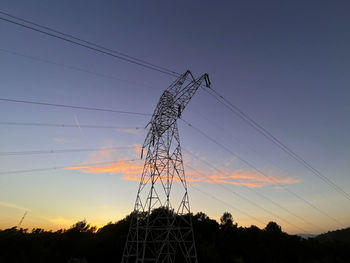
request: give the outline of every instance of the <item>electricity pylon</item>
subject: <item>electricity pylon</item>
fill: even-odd
[[[18,224],[16,228],[19,229],[24,219],[27,214],[27,211],[25,211],[25,212]]]
[[[175,262],[198,263],[194,239],[186,181],[177,122],[186,106],[200,86],[204,80],[207,88],[211,87],[207,73],[195,79],[190,71],[186,71],[167,89],[163,93],[149,123],[150,127],[142,148],[141,155],[142,160],[145,151],[146,156],[133,213],[131,217],[131,222],[122,258],[122,263],[151,262],[171,263]]]

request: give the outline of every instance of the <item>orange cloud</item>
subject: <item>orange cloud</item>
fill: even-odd
[[[290,177],[284,178],[273,176],[265,176],[259,173],[250,171],[233,170],[229,171],[216,172],[212,175],[203,175],[203,172],[198,172],[191,176],[187,176],[187,180],[190,182],[196,182],[219,183],[226,184],[239,185],[244,186],[252,188],[257,188],[266,186],[270,185],[287,184],[291,184],[301,182],[298,179]]]
[[[143,170],[143,164],[131,162],[132,161],[123,160],[119,160],[115,162],[111,162],[110,164],[103,166],[92,166],[88,165],[76,166],[65,167],[66,170],[80,170],[85,173],[90,173],[95,174],[106,173],[115,174],[119,173],[123,174],[123,180],[139,181]]]
[[[288,184],[298,183],[300,180],[290,177],[284,178],[273,176],[265,176],[256,172],[239,170],[224,170],[221,172],[216,172],[208,176],[206,172],[193,170],[186,170],[186,178],[187,182],[192,183],[202,182],[209,183],[218,183],[236,185],[244,186],[252,188],[261,188],[269,185]],[[139,181],[143,170],[143,164],[141,163],[133,162],[125,160],[119,160],[104,166],[91,166],[87,165],[66,167],[67,170],[79,170],[85,173],[99,174],[104,173],[116,174],[118,173],[122,174],[122,179],[130,181]],[[175,182],[179,181],[178,177],[174,177]]]

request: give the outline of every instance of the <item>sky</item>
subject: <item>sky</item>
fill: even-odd
[[[100,1],[18,1],[2,0],[0,11],[37,23],[183,74],[188,68],[197,77],[208,72],[213,88],[346,192],[350,193],[349,165],[350,153],[350,89],[350,32],[349,3],[345,1]],[[27,210],[21,228],[66,229],[76,222],[85,219],[92,225],[100,226],[120,220],[132,211],[143,166],[139,151],[147,132],[144,128],[150,120],[150,116],[113,113],[0,101],[0,229],[16,226]],[[217,144],[182,122],[178,122],[192,212],[203,212],[217,220],[228,210],[240,227],[253,225],[264,228],[269,221],[276,221],[288,233],[319,233],[350,226],[350,201],[292,158],[203,90],[199,89],[181,117],[216,140]],[[92,107],[151,114],[164,90],[174,81],[174,77],[109,56],[0,20],[0,98]],[[94,149],[94,151],[56,152],[37,154],[14,154],[14,152],[67,150],[68,149]],[[60,127],[17,125],[13,123],[69,124],[74,127]],[[120,128],[106,129],[91,129],[85,125],[115,126]],[[2,18],[11,19],[2,13]]]

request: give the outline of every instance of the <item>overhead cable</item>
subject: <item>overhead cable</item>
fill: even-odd
[[[30,26],[2,17],[0,19],[7,22],[59,39],[90,49],[103,54],[112,56],[119,59],[153,70],[172,76],[177,77],[181,74],[163,67],[160,67],[154,64],[122,53],[82,39],[72,35],[64,33],[52,28],[38,24],[33,22],[10,14],[2,11],[0,11],[1,14],[32,25]],[[262,134],[281,149],[301,164],[327,184],[333,188],[339,193],[349,200],[350,200],[350,195],[344,190],[319,171],[284,144],[240,109],[212,88],[210,89],[217,95],[216,99],[220,101],[225,106]],[[50,30],[53,33],[51,33],[40,29]],[[210,94],[215,97],[214,95],[206,90]]]
[[[215,200],[224,204],[225,205],[230,207],[238,211],[238,212],[243,214],[250,218],[254,219],[253,220],[258,222],[262,224],[262,225],[266,224],[266,223],[259,219],[251,215],[243,210],[240,209],[234,206],[229,203],[228,203],[209,193],[204,191],[205,190],[200,189],[196,186],[192,184],[190,184],[190,187],[200,192],[205,195],[206,195]]]
[[[66,68],[72,70],[89,74],[108,79],[111,79],[122,82],[127,83],[130,85],[137,86],[149,89],[155,89],[155,87],[141,83],[113,76],[98,72],[66,64],[59,63],[54,61],[41,58],[27,55],[25,54],[12,51],[6,49],[0,48],[0,51],[9,54],[16,56],[24,57],[25,58],[43,63],[54,65],[60,67]]]
[[[110,160],[110,161],[91,163],[85,163],[78,165],[76,164],[72,165],[60,166],[56,167],[38,168],[28,169],[20,170],[6,171],[0,172],[0,176],[1,175],[18,174],[34,172],[40,172],[52,170],[60,170],[68,168],[80,168],[83,166],[95,166],[109,164],[116,161],[117,160]],[[127,161],[134,162],[132,161],[137,161],[140,159],[120,159],[123,161]]]
[[[127,130],[145,130],[145,128],[143,127],[130,127],[124,126],[126,127],[120,126],[106,125],[102,125],[82,124],[75,124],[55,123],[45,123],[39,122],[41,123],[33,122],[18,122],[0,121],[0,125],[19,126],[26,126],[47,127],[68,128],[79,128],[100,129],[105,129],[122,130],[120,131]]]
[[[279,186],[292,195],[302,201],[315,210],[324,215],[333,221],[345,227],[347,227],[342,223],[338,221],[338,220],[327,213],[302,197],[274,179],[273,177],[270,177],[256,167],[251,163],[241,157],[232,151],[224,145],[220,143],[216,140],[204,132],[200,129],[194,126],[190,123],[181,118],[181,120],[185,122],[188,126],[195,130],[209,140],[215,144],[222,148],[230,154],[238,159],[246,165],[250,167],[257,172],[272,181],[277,185]]]
[[[144,63],[139,62],[123,56],[115,54],[109,51],[100,49],[96,47],[81,43],[75,40],[70,39],[66,37],[60,36],[54,33],[47,32],[40,29],[17,22],[13,20],[2,17],[0,17],[0,20],[20,26],[40,33],[59,39],[70,43],[76,45],[104,54],[136,65],[163,73],[174,77],[178,77],[179,76],[175,74],[168,71],[163,70],[157,67],[154,67]]]
[[[2,14],[15,19],[40,28],[51,31],[52,32],[57,33],[61,35],[84,43],[101,49],[117,54],[126,58],[140,62],[155,68],[159,68],[160,69],[176,75],[178,75],[178,73],[168,69],[164,67],[159,66],[149,62],[129,55],[103,46],[77,37],[57,30],[50,27],[41,25],[32,21],[27,20],[0,10],[0,14]]]
[[[296,214],[290,210],[284,207],[275,201],[269,198],[257,191],[252,188],[249,187],[242,184],[240,186],[253,192],[262,198],[278,207],[283,210],[287,212],[289,214],[297,218],[307,224],[311,225],[316,228],[320,229],[321,228],[317,226],[310,222],[309,222],[302,217]],[[194,154],[190,151],[182,147],[182,149],[192,156],[196,159],[204,163],[215,170],[220,174],[226,176],[226,173],[225,173],[209,162],[201,158]],[[236,195],[241,196],[241,195],[235,192],[228,187],[222,183],[214,182],[215,184],[219,184],[220,186]],[[265,207],[260,206],[255,203],[254,206],[259,206],[259,209],[266,211],[270,214],[275,215],[273,216],[280,217],[272,212],[268,211],[264,208]],[[291,223],[285,220],[285,219],[281,219],[287,222],[288,224],[292,224]],[[205,177],[209,179],[210,181],[210,179],[209,175]],[[247,199],[246,198],[242,196],[243,199]],[[251,201],[247,201],[250,202],[251,204]]]
[[[18,151],[4,152],[0,152],[0,156],[4,156],[21,155],[28,155],[47,154],[66,153],[84,152],[103,151],[113,151],[122,149],[135,148],[135,146],[121,146],[117,147],[111,147],[93,148],[67,149],[63,149],[43,150],[36,150]]]
[[[34,101],[23,100],[4,98],[0,98],[0,101],[3,101],[13,103],[36,104],[35,105],[49,106],[66,108],[70,108],[84,110],[94,111],[109,112],[116,113],[133,115],[146,116],[150,116],[151,114],[137,112],[125,111],[111,109],[82,106],[78,106],[61,104],[57,104],[44,102]]]
[[[308,162],[299,155],[292,150],[278,139],[270,132],[259,124],[249,116],[219,93],[215,90],[211,89],[215,95],[211,94],[206,88],[205,91],[213,96],[222,104],[248,124],[270,141],[292,158],[295,160],[320,179],[347,199],[350,200],[350,194],[348,193],[335,183],[326,176],[321,173],[320,171],[315,168]]]
[[[308,231],[294,224],[278,215],[268,210],[262,206],[238,193],[234,191],[225,185],[221,183],[215,182],[208,176],[203,175],[210,181],[220,186],[226,190],[242,199],[261,210],[275,217],[275,218],[279,218],[280,220],[285,222],[290,225],[302,231],[302,233],[308,233]],[[187,165],[187,167],[191,168],[191,169],[199,174],[204,174],[202,173],[201,173],[197,170]]]

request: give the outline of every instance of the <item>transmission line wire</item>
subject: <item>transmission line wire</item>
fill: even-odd
[[[215,90],[211,89],[215,95],[211,94],[206,88],[205,91],[218,100],[222,104],[248,124],[270,141],[292,158],[295,160],[312,173],[336,191],[350,201],[350,194],[348,193],[335,183],[328,178],[328,177],[324,175],[299,155],[297,154],[268,131],[267,129],[263,127],[254,120],[240,109]]]
[[[0,20],[20,26],[40,33],[59,39],[88,49],[116,58],[136,65],[163,73],[174,77],[178,77],[179,76],[168,71],[163,70],[159,68],[153,67],[147,64],[139,62],[123,56],[112,53],[109,51],[103,50],[96,47],[90,46],[87,44],[80,43],[75,40],[72,40],[65,37],[60,36],[56,34],[44,31],[15,21],[0,16]]]
[[[213,195],[209,193],[204,191],[205,190],[200,189],[192,184],[189,184],[191,188],[192,188],[200,192],[205,195],[206,195],[215,200],[221,203],[222,203],[227,206],[232,208],[240,213],[241,213],[254,220],[262,224],[263,225],[267,224],[266,223],[259,219],[251,215],[243,210],[240,209],[234,206],[229,203],[225,202],[224,200],[220,199]]]
[[[316,210],[338,224],[344,226],[342,227],[347,227],[342,223],[338,221],[338,220],[319,208],[308,201],[307,200],[296,193],[292,191],[284,185],[280,183],[273,178],[268,176],[252,164],[238,155],[222,144],[217,141],[207,134],[200,129],[194,126],[190,123],[181,118],[182,122],[183,121],[190,127],[215,144],[222,148],[229,153],[238,159],[246,165],[250,167],[260,174],[272,181],[277,185],[279,186],[292,195],[305,203],[309,206]]]
[[[51,31],[76,40],[76,41],[47,32],[12,20],[1,17],[0,18],[2,20],[37,32],[69,42],[73,44],[93,50],[137,65],[169,75],[175,77],[179,76],[180,74],[174,71],[160,67],[148,62],[140,60],[124,54],[125,57],[121,56],[122,52],[115,51],[87,41],[83,40],[72,35],[66,34],[48,27],[43,26],[21,18],[9,14],[4,12],[0,12],[3,14],[29,24]],[[314,174],[345,197],[350,200],[350,195],[315,168],[273,136],[273,135],[255,121],[236,106],[225,98],[215,90],[211,88],[212,91],[224,101],[227,103],[224,103],[217,98],[221,103],[227,107],[233,112],[256,129],[271,141]],[[114,54],[110,52],[120,53],[118,55]],[[77,42],[78,41],[83,42],[84,44]],[[105,50],[98,49],[100,48]]]
[[[70,165],[54,167],[43,168],[39,168],[20,170],[8,171],[0,172],[0,175],[19,174],[23,173],[38,172],[53,170],[60,170],[64,169],[68,167],[73,168],[78,168],[82,166],[95,166],[107,164],[117,161],[115,160],[111,160],[109,161],[92,163],[88,163],[77,165],[75,164],[70,166]],[[127,161],[134,162],[132,161],[137,161],[140,159],[122,159],[123,161]]]
[[[134,146],[120,146],[118,147],[114,147],[94,148],[88,148],[72,149],[68,149],[38,150],[18,151],[4,152],[0,152],[0,156],[4,156],[23,155],[28,155],[47,154],[65,153],[84,152],[103,151],[110,151],[122,149],[126,149],[136,147]]]
[[[340,187],[307,162],[288,147],[275,137],[268,131],[260,125],[236,106],[226,99],[214,89],[211,89],[214,93],[227,103],[227,104],[220,102],[227,107],[246,122],[248,123],[255,129],[265,137],[276,145],[290,156],[301,164],[335,190],[349,200],[350,200],[350,195],[346,192]],[[177,77],[180,74],[170,70],[164,71],[165,68],[161,69],[156,69],[154,64],[143,61],[143,65],[141,62],[133,61],[128,58],[123,57],[93,47],[52,34],[29,26],[4,18],[0,17],[1,20],[21,26],[65,41],[72,42],[70,43],[74,44],[106,54],[126,61],[132,63],[154,70],[159,71],[159,72]],[[48,27],[42,26],[34,23],[14,16],[0,11],[1,13],[6,15],[31,24],[47,29],[65,36],[68,36],[76,40],[98,47],[111,51],[121,53],[101,46],[61,32],[52,29]],[[212,94],[207,91],[209,94],[214,95]],[[229,104],[232,107],[228,107]]]
[[[31,56],[23,54],[23,53],[14,52],[6,49],[0,48],[0,51],[9,54],[26,58],[31,60],[38,61],[42,63],[44,63],[54,65],[60,67],[66,68],[77,71],[93,75],[104,78],[117,80],[118,81],[127,83],[131,85],[142,87],[149,89],[155,89],[155,87],[149,86],[142,83],[137,82],[129,80],[123,79],[109,75],[93,71],[78,67],[60,63],[54,61],[36,57]]]
[[[239,194],[228,187],[221,183],[214,182],[210,177],[205,175],[197,170],[188,165],[187,166],[199,174],[201,174],[205,176],[210,181],[220,186],[226,190],[242,199],[261,210],[275,217],[280,219],[280,220],[285,222],[290,225],[300,230],[304,233],[306,233],[310,234],[308,231],[292,223],[278,215],[268,210],[254,202],[240,194]]]
[[[74,124],[67,124],[61,123],[63,124],[55,123],[47,123],[27,122],[12,122],[0,121],[0,125],[19,126],[28,126],[47,127],[68,128],[79,128],[102,129],[112,129],[119,130],[128,129],[143,130],[146,128],[142,127],[129,127],[117,126],[101,125],[81,124],[80,125]]]
[[[0,11],[0,14],[2,14],[15,19],[40,28],[45,29],[50,31],[70,38],[90,45],[99,48],[115,53],[119,55],[148,65],[152,67],[161,69],[162,70],[167,71],[170,73],[177,75],[178,73],[168,69],[140,59],[112,49],[104,47],[104,46],[77,37],[57,30],[47,26],[44,26],[29,20],[21,18],[17,16],[12,15],[3,11]]]
[[[35,172],[40,172],[54,170],[60,170],[65,169],[68,167],[72,168],[76,167],[78,168],[82,166],[96,166],[101,165],[108,164],[116,160],[112,160],[110,161],[91,163],[87,163],[80,165],[68,165],[55,167],[39,168],[20,170],[10,171],[0,172],[0,175],[17,174]],[[204,194],[220,202],[225,204],[230,207],[233,208],[243,214],[263,224],[264,225],[265,223],[257,218],[251,215],[240,209],[235,207],[228,203],[215,197],[208,193],[206,193],[202,190],[198,189],[198,188],[191,185],[191,188],[194,188]],[[123,159],[123,161],[130,161],[130,162],[134,161],[138,161],[140,159]]]
[[[71,43],[83,47],[108,55],[112,56],[119,59],[144,67],[169,75],[176,77],[180,75],[179,73],[153,64],[127,55],[117,51],[106,48],[102,46],[76,37],[53,29],[12,15],[1,11],[0,13],[35,26],[48,30],[76,40],[76,41],[47,32],[6,18],[0,17],[1,20],[39,32]],[[225,98],[215,90],[211,88],[214,93],[228,104],[222,103],[246,122],[250,124],[255,129],[265,137],[276,145],[290,156],[297,161],[331,187],[350,201],[350,194],[345,191],[331,180],[297,154],[279,140],[236,106]],[[78,41],[83,42],[84,44],[77,42]],[[118,55],[111,53],[112,52],[117,53]],[[229,104],[232,107],[228,107]]]
[[[248,187],[244,185],[239,185],[253,192],[258,195],[262,198],[271,203],[295,217],[307,224],[312,225],[312,226],[321,230],[321,228],[307,221],[302,217],[298,215],[269,198],[262,194],[252,188]],[[222,183],[214,182],[216,181],[211,180],[210,176],[205,176],[214,183],[220,185],[221,187],[247,201],[262,210],[272,215],[277,217],[291,225],[295,226],[295,225],[277,215],[261,206],[253,202],[241,195],[235,192],[231,189]],[[196,155],[194,154],[190,151],[182,147],[182,149],[186,151],[189,154],[198,160],[204,163],[212,168],[222,175],[226,176],[226,173],[223,172],[215,166],[213,165],[209,162],[200,158]],[[190,168],[194,170],[196,169],[192,168]]]
[[[289,172],[287,171],[279,165],[270,159],[267,158],[266,155],[265,155],[257,150],[255,148],[248,144],[244,144],[241,140],[230,132],[229,132],[221,125],[219,123],[209,119],[199,112],[194,110],[194,112],[202,118],[208,123],[210,124],[218,130],[223,133],[224,133],[235,141],[239,144],[240,144],[246,148],[249,149],[257,155],[258,155],[267,163],[274,166],[280,170],[282,172],[286,174],[289,174]]]
[[[90,45],[99,48],[115,53],[119,55],[148,65],[152,67],[161,69],[165,71],[167,71],[174,74],[179,74],[175,72],[168,69],[143,60],[137,58],[118,51],[108,48],[102,46],[92,42],[81,39],[70,34],[65,33],[57,30],[50,27],[44,26],[39,24],[10,14],[2,11],[0,11],[0,13],[9,17],[14,18],[18,20],[35,26],[40,28],[45,29],[50,31],[76,40]]]
[[[54,37],[70,42],[74,44],[116,57],[123,60],[158,71],[165,74],[171,75],[176,77],[181,74],[163,67],[160,67],[154,64],[122,53],[82,39],[69,34],[64,33],[46,26],[43,26],[25,19],[18,17],[2,11],[0,13],[7,16],[50,31],[96,47],[95,48],[46,32],[8,19],[0,17],[1,20],[11,23]],[[294,159],[335,190],[349,200],[350,200],[350,194],[345,191],[326,176],[324,175],[299,155],[297,154],[284,144],[267,130],[236,106],[216,91],[215,89],[211,88],[212,91],[226,103],[224,103],[218,99],[218,101],[230,109],[234,113],[250,125],[265,137],[276,145]],[[108,52],[113,52],[119,54],[119,55],[114,55]],[[105,51],[96,48],[103,48]],[[206,90],[209,94],[214,95]],[[132,62],[130,59],[136,60]],[[125,56],[126,57],[121,57],[120,55]]]
[[[125,111],[110,109],[81,106],[68,105],[62,104],[57,104],[44,102],[32,101],[24,100],[12,99],[4,98],[0,98],[0,101],[3,101],[13,103],[19,103],[32,104],[45,106],[49,106],[66,108],[70,108],[84,110],[94,111],[109,112],[116,113],[133,115],[146,116],[151,116],[151,114],[137,112]]]
[[[319,228],[321,231],[321,228],[307,221],[303,218],[294,213],[282,206],[278,203],[266,196],[257,191],[256,191],[252,188],[248,187],[244,185],[240,185],[242,186],[258,195],[262,198],[273,204],[283,210],[292,215],[296,217],[305,223],[313,226],[314,227]],[[223,131],[228,135],[239,143],[242,143],[236,137],[231,134],[227,132],[225,132],[225,129],[217,123],[207,118],[198,112],[196,113],[199,115],[209,123],[211,123],[214,127],[223,132]],[[186,151],[194,157],[202,162],[203,162],[217,171],[223,174],[220,170],[210,163],[204,160],[203,160],[191,152],[187,150]],[[266,157],[252,147],[248,145],[246,145],[246,146],[257,154],[264,159],[280,169],[284,170],[276,164],[271,161],[272,160],[267,160]]]

